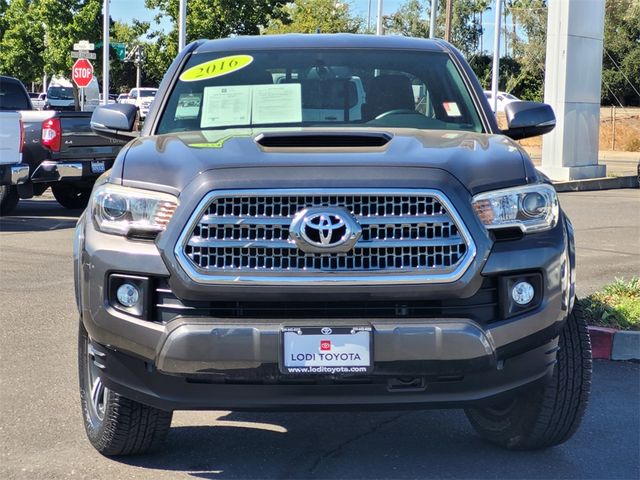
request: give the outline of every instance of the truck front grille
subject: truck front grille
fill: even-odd
[[[411,283],[429,281],[451,281],[463,274],[475,253],[475,245],[453,207],[441,192],[417,190],[364,192],[336,190],[319,194],[308,191],[271,190],[267,191],[226,191],[212,192],[205,198],[188,224],[178,244],[176,253],[185,270],[197,281],[211,283],[222,281],[276,283],[297,279],[301,282],[356,283],[371,281],[382,283],[395,283],[401,278]],[[304,208],[341,207],[351,214],[362,230],[357,243],[347,252],[311,253],[300,250],[290,235],[290,227],[295,215]]]

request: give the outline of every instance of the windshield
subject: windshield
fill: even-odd
[[[139,94],[140,97],[155,97],[156,93],[156,90],[141,90]]]
[[[54,86],[49,88],[47,92],[47,96],[49,99],[62,100],[73,100],[74,98],[73,93],[73,89],[70,87],[66,87]]]
[[[156,133],[255,127],[394,127],[405,128],[482,131],[482,124],[461,76],[448,55],[438,52],[368,49],[291,49],[287,50],[210,53],[193,55],[187,63],[170,95]]]

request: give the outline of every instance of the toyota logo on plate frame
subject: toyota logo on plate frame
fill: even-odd
[[[346,209],[337,207],[315,207],[304,209],[296,214],[290,226],[290,235],[300,250],[311,253],[347,252],[352,249],[362,233],[362,229],[355,219]]]

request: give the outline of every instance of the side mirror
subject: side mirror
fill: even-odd
[[[508,129],[503,131],[504,134],[515,140],[541,135],[549,132],[555,127],[556,121],[554,113],[552,109],[549,105],[537,102],[518,101],[509,103],[504,107],[507,121]]]
[[[137,137],[137,133],[133,131],[137,113],[137,106],[128,104],[109,104],[98,106],[93,112],[90,123],[92,129],[95,133],[104,137],[127,141]]]

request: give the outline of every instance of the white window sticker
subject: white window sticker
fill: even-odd
[[[461,116],[461,113],[459,108],[456,102],[443,102],[443,106],[446,112],[449,117],[457,117]]]
[[[201,121],[201,128],[230,126],[243,126],[280,123],[300,123],[302,119],[301,84],[267,84],[263,85],[230,86],[226,87],[205,87]]]
[[[295,123],[301,123],[302,117],[301,84],[295,83],[292,84],[257,85],[253,87],[252,118],[252,124]]]
[[[201,122],[201,128],[239,125],[248,125],[251,121],[251,92],[252,86],[228,86],[224,87],[204,87],[204,93]]]
[[[188,94],[181,94],[179,98],[176,110],[175,116],[175,120],[190,119],[197,118],[199,111],[201,103],[201,99],[202,95],[200,94],[186,93]]]

